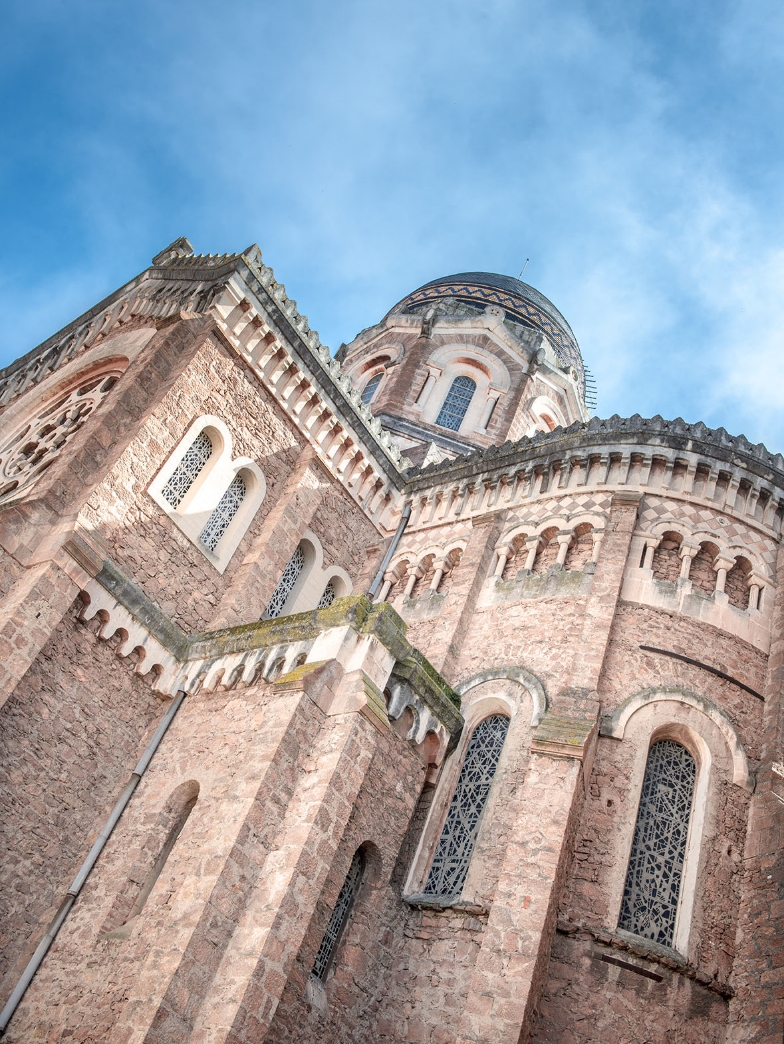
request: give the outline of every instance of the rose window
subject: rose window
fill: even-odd
[[[0,450],[0,501],[8,500],[33,484],[42,473],[54,463],[66,443],[82,426],[119,378],[120,374],[104,372],[87,380],[77,387],[62,393],[46,403],[33,419],[28,419],[5,441]]]

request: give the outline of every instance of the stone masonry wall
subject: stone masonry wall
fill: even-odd
[[[425,767],[410,745],[393,731],[389,731],[379,744],[304,940],[266,1040],[302,1044],[360,1044],[371,1039],[420,1039],[414,1026],[424,1015],[409,1010],[404,1021],[409,1037],[388,1037],[388,990],[391,983],[396,994],[401,987],[400,944],[409,912],[390,881],[417,802]],[[311,968],[351,858],[362,844],[366,862],[362,886],[323,988],[316,1004],[306,994]]]
[[[222,593],[226,590],[243,555],[276,500],[280,488],[298,456],[297,439],[273,404],[269,402],[253,376],[212,341],[205,344],[83,509],[81,520],[105,540],[112,558],[166,614],[187,632],[206,630]],[[169,519],[145,491],[192,422],[202,415],[217,415],[229,426],[233,440],[233,457],[246,456],[256,461],[265,474],[267,494],[223,576]]]
[[[235,575],[252,549],[301,454],[301,440],[252,375],[215,344],[207,342],[88,502],[80,517],[84,526],[97,532],[106,542],[110,556],[170,618],[189,633],[216,626],[216,609],[232,588]],[[192,421],[203,415],[216,415],[225,421],[233,437],[233,457],[248,456],[262,468],[267,484],[266,496],[222,576],[147,494],[147,489]],[[309,523],[323,543],[326,565],[340,565],[357,581],[364,565],[365,549],[379,534],[340,485],[319,467],[320,503]],[[258,619],[266,603],[249,607],[249,620]],[[267,598],[277,582],[279,571],[267,578]],[[294,546],[300,533],[293,533]]]
[[[12,697],[0,711],[0,728],[3,735],[0,791],[4,881],[1,909],[3,974],[8,973],[4,995],[26,961],[85,856],[108,810],[127,781],[150,728],[163,716],[162,704],[147,684],[114,655],[111,643],[98,641],[77,618],[82,603],[77,601],[52,635]]]
[[[298,777],[311,744],[314,722],[321,718],[313,703],[272,697],[263,683],[237,693],[230,691],[187,698],[97,866],[10,1027],[7,1040],[24,1041],[42,1036],[51,1041],[109,1041],[142,976],[150,975],[149,995],[159,1007],[158,1030],[166,1041],[186,1039],[241,917],[280,824],[280,815]],[[106,936],[107,918],[127,884],[129,874],[172,792],[188,780],[199,786],[197,802],[130,937]],[[143,1025],[144,1008],[136,1001],[131,1021]]]

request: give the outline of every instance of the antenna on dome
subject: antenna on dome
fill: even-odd
[[[518,278],[521,279],[530,260],[530,258],[527,258]]]

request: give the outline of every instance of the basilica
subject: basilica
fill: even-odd
[[[436,278],[411,292],[332,356],[254,245],[240,254],[197,255],[184,237],[160,252],[143,272],[0,373],[0,796],[3,857],[0,878],[0,1032],[12,1044],[775,1044],[784,1041],[784,458],[727,431],[660,417],[599,418],[575,332],[550,300],[519,279],[479,271]]]

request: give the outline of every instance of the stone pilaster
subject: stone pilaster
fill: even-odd
[[[517,811],[461,1021],[457,1044],[516,1044],[526,1038],[545,981],[560,900],[571,852],[573,836],[582,801],[582,760],[592,754],[596,733],[596,717],[566,718],[548,713],[534,734],[526,782],[520,791]]]
[[[438,631],[428,650],[429,661],[448,681],[460,653],[461,645],[472,619],[485,580],[491,570],[497,541],[501,530],[503,515],[498,513],[474,517],[472,533],[454,576]]]
[[[736,948],[731,984],[736,992],[731,1004],[726,1044],[741,1044],[753,1040],[762,1044],[780,1044],[784,1031],[784,766],[784,583],[784,547],[778,552],[776,602],[773,610],[771,644],[764,694],[766,703],[762,762],[757,772],[756,788],[750,804],[744,859]]]
[[[594,693],[598,686],[626,566],[632,537],[635,529],[641,494],[632,492],[622,492],[613,494],[611,505],[611,518],[608,530],[604,535],[587,605],[581,639],[579,643],[580,655],[575,657],[571,681],[574,688]]]

